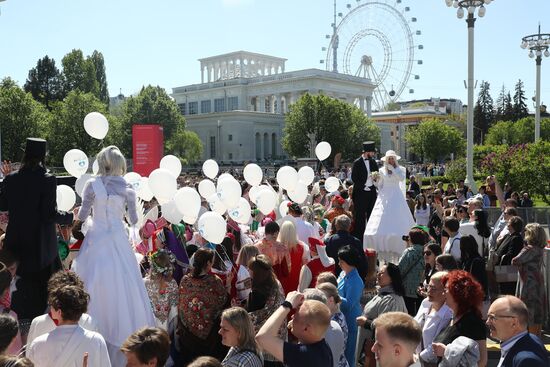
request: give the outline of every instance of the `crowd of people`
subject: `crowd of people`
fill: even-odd
[[[5,366],[226,366],[234,367],[293,366],[350,367],[363,366],[487,366],[487,337],[501,342],[500,366],[548,366],[548,355],[540,338],[548,307],[542,267],[543,252],[548,237],[539,223],[524,223],[517,211],[519,201],[491,175],[475,196],[461,183],[423,187],[412,174],[405,188],[407,172],[395,151],[387,151],[378,165],[373,141],[363,143],[363,153],[349,170],[331,173],[340,179],[341,187],[329,193],[322,173],[317,176],[304,203],[293,203],[275,181],[266,181],[288,204],[283,213],[277,204],[272,213],[264,214],[252,205],[252,220],[244,225],[227,216],[226,236],[221,243],[209,243],[196,224],[167,222],[160,213],[140,224],[137,239],[130,231],[139,221],[134,190],[124,181],[125,159],[114,145],[103,149],[98,155],[99,173],[84,186],[81,204],[71,212],[57,212],[55,178],[48,174],[45,164],[46,141],[29,138],[20,170],[12,173],[4,166],[5,178],[0,196],[0,209],[9,216],[0,247],[0,367]],[[503,213],[493,226],[489,223],[486,208],[499,204]],[[249,199],[250,185],[239,175],[244,199]],[[144,206],[152,213],[159,210],[154,199]],[[199,185],[182,176],[179,185]]]

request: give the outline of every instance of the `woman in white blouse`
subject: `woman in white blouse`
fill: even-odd
[[[430,215],[430,205],[427,203],[425,195],[421,193],[415,197],[415,207],[414,214],[415,220],[417,225],[428,226],[429,219]]]
[[[422,343],[416,348],[419,355],[422,366],[427,367],[433,367],[437,366],[438,360],[437,356],[433,353],[432,344],[433,340],[442,330],[448,326],[452,318],[452,311],[445,303],[445,298],[444,287],[440,279],[448,272],[438,272],[431,276],[429,284],[427,288],[427,298],[423,301],[415,318],[422,328]]]

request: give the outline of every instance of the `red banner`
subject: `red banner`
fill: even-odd
[[[143,176],[148,176],[154,169],[158,168],[163,155],[163,128],[159,125],[152,125],[134,124],[132,129],[133,151],[133,171]]]

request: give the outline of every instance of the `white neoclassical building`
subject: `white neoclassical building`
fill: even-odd
[[[251,52],[239,51],[231,53],[200,59],[201,71],[201,83],[173,88],[172,95],[186,118],[188,129],[197,133],[203,143],[203,159],[215,159],[220,162],[258,161],[286,157],[281,145],[284,123],[284,116],[289,106],[305,93],[325,95],[356,104],[370,116],[373,85],[369,79],[316,69],[308,69],[289,72],[285,71],[285,59]]]

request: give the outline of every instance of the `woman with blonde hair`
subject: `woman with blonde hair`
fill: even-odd
[[[115,146],[110,146],[101,150],[97,156],[97,160],[99,167],[98,176],[89,180],[84,186],[82,205],[78,214],[78,220],[83,222],[92,214],[93,220],[89,227],[79,253],[72,263],[72,270],[76,272],[83,281],[85,289],[91,295],[87,313],[98,323],[98,330],[105,339],[113,367],[125,365],[125,357],[119,349],[128,336],[136,330],[146,326],[156,327],[155,316],[128,236],[127,227],[124,219],[127,210],[130,224],[135,224],[138,220],[136,206],[136,194],[132,187],[128,185],[122,176],[126,173],[126,161],[119,149]]]
[[[515,295],[524,302],[529,310],[529,331],[534,334],[541,336],[541,328],[542,324],[546,319],[548,308],[548,300],[545,293],[544,278],[542,269],[543,263],[543,253],[547,241],[547,237],[544,229],[539,223],[530,223],[525,226],[524,238],[525,242],[523,248],[517,256],[512,259],[512,264],[518,267],[519,273],[519,280]]]
[[[222,314],[219,333],[222,338],[222,344],[230,348],[228,353],[222,362],[223,367],[262,367],[263,363],[260,350],[255,340],[255,332],[249,315],[246,310],[240,307],[233,307],[225,310]]]
[[[288,276],[279,279],[286,294],[297,289],[298,288],[300,272],[303,265],[309,261],[309,248],[302,242],[298,238],[295,224],[291,221],[285,221],[281,226],[278,239],[279,242],[288,249],[288,255],[284,256],[290,259]]]

